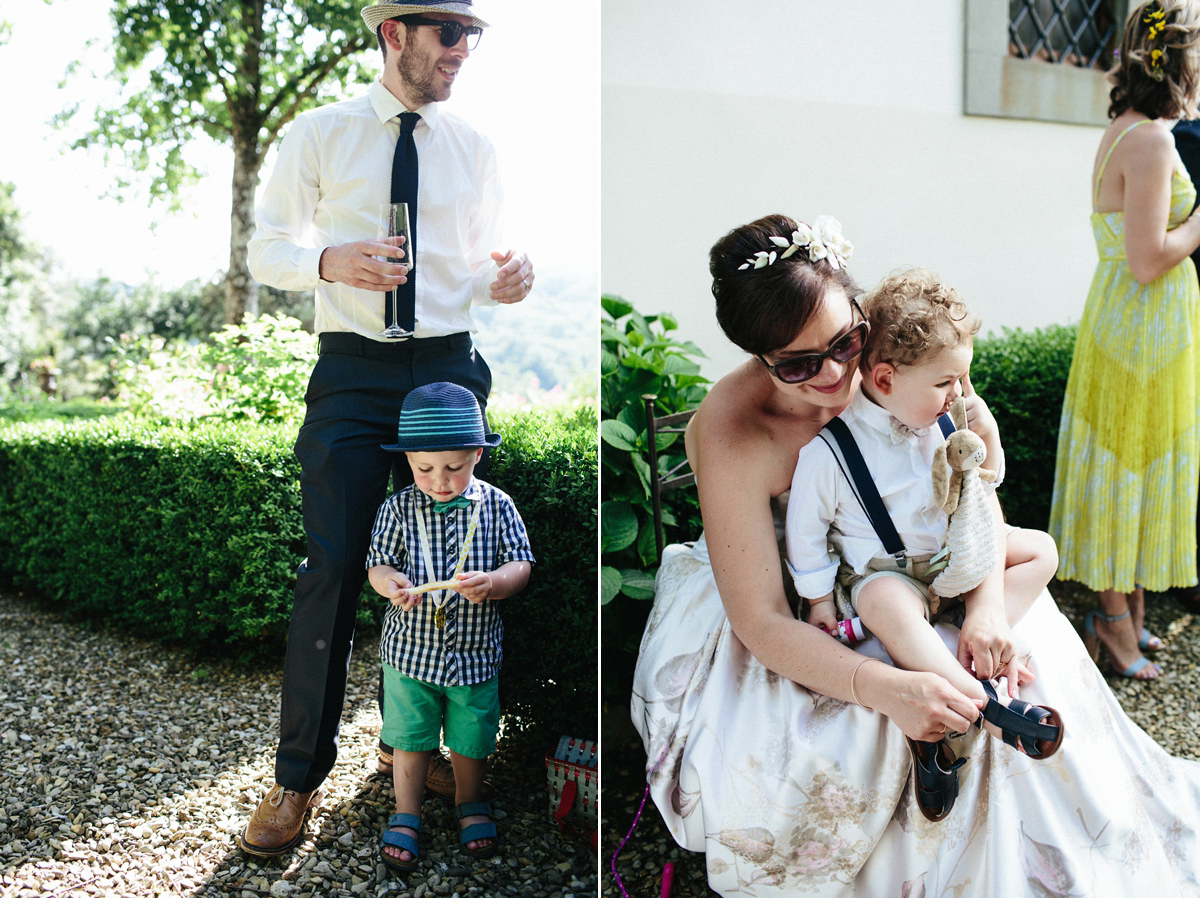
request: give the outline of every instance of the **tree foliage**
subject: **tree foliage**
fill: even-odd
[[[227,275],[225,321],[234,323],[255,306],[256,290],[246,265],[246,244],[253,231],[254,195],[263,158],[297,114],[306,109],[338,98],[347,84],[368,82],[375,71],[360,54],[376,44],[359,16],[360,0],[228,0],[222,3],[200,3],[177,0],[114,0],[111,15],[114,27],[114,77],[121,89],[116,105],[96,112],[94,127],[72,145],[76,148],[98,146],[123,154],[134,170],[151,175],[151,196],[177,205],[180,188],[199,178],[184,150],[199,134],[232,147],[234,155],[231,256]],[[59,120],[68,121],[78,110],[68,110]]]
[[[51,332],[48,323],[52,317],[57,298],[48,285],[49,262],[41,249],[31,243],[24,234],[22,214],[14,199],[14,185],[0,181],[0,394],[7,392],[34,357],[48,352]]]

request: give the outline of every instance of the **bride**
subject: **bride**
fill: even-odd
[[[859,292],[842,264],[849,248],[835,227],[817,228],[817,246],[785,254],[794,232],[810,228],[776,214],[731,231],[710,250],[710,269],[720,327],[752,357],[713,386],[688,428],[685,445],[696,479],[705,532],[694,545],[673,545],[665,552],[635,674],[632,714],[646,749],[650,791],[673,836],[683,848],[705,852],[710,886],[723,895],[1199,895],[1200,764],[1172,758],[1125,716],[1071,626],[1044,591],[1029,610],[1009,608],[1009,621],[967,616],[960,630],[939,624],[941,637],[984,678],[1012,672],[1018,655],[1036,678],[1021,687],[1022,700],[1056,707],[1068,725],[1060,752],[1037,762],[970,726],[979,715],[976,703],[935,674],[897,670],[874,638],[853,650],[796,618],[785,594],[779,547],[781,515],[799,451],[846,404],[857,385],[856,358],[839,361],[841,341],[858,322],[851,301]],[[909,783],[911,761],[905,738],[937,742],[949,731],[955,755],[968,758],[953,811],[937,824],[922,816]],[[994,577],[979,588],[999,589]]]

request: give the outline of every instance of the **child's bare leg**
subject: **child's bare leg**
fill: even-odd
[[[943,677],[963,693],[973,698],[986,699],[986,694],[977,680],[961,666],[926,619],[924,600],[902,580],[894,577],[878,577],[865,585],[857,596],[856,609],[866,629],[879,638],[895,663],[902,669],[934,673]]]
[[[865,627],[880,639],[894,662],[903,669],[927,671],[942,676],[966,695],[981,700],[981,708],[985,708],[991,700],[978,680],[963,668],[924,617],[924,601],[911,588],[897,578],[877,578],[864,586],[857,597],[856,609]],[[984,727],[993,737],[1002,738],[1004,734],[991,723],[984,723]],[[1010,697],[1001,690],[996,700],[1007,707],[1010,703]]]
[[[469,802],[479,802],[481,798],[486,769],[486,759],[469,758],[450,749],[449,752],[455,777],[456,791],[455,804],[459,805]],[[462,818],[459,822],[460,828],[464,828],[473,823],[486,823],[490,819],[485,815],[470,815]],[[476,850],[490,845],[493,840],[489,838],[469,841],[466,848]]]
[[[1036,530],[1016,529],[1006,537],[1004,587],[1006,616],[1010,626],[1015,625],[1024,616],[1052,578],[1058,566],[1057,548],[1049,534]]]
[[[421,813],[421,803],[431,751],[413,752],[394,750],[393,778],[397,813],[411,814],[420,817]],[[386,844],[383,849],[388,855],[401,861],[408,861],[412,859],[411,852]],[[417,839],[418,834],[410,827],[393,827],[394,831],[407,833]]]

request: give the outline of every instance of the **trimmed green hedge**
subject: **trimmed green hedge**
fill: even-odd
[[[996,417],[1006,458],[1006,475],[998,493],[1008,521],[1016,526],[1045,530],[1048,524],[1062,406],[1077,333],[1077,326],[1053,325],[1030,331],[1005,329],[1002,335],[976,340],[971,372],[972,383]]]
[[[92,421],[23,423],[0,429],[0,575],[61,601],[76,620],[102,622],[150,637],[243,658],[282,655],[297,565],[305,554],[293,429],[229,423],[161,426],[122,416]],[[505,710],[530,727],[545,725],[581,735],[594,734],[596,700],[597,485],[596,412],[583,408],[575,412],[531,412],[493,418],[505,441],[493,454],[489,479],[513,497],[525,520],[537,560],[529,588],[506,604]],[[359,612],[360,627],[377,627],[385,604],[367,590]]]

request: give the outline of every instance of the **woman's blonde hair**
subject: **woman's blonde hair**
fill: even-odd
[[[1114,119],[1131,108],[1153,119],[1196,118],[1198,69],[1200,65],[1200,4],[1193,0],[1153,0],[1136,6],[1127,20],[1116,64],[1107,76],[1113,85],[1110,94],[1109,118]]]
[[[864,373],[880,362],[886,362],[896,366],[911,365],[936,352],[970,343],[982,324],[956,291],[937,280],[931,272],[922,268],[914,268],[889,275],[862,298],[861,308],[871,327],[859,362]]]

